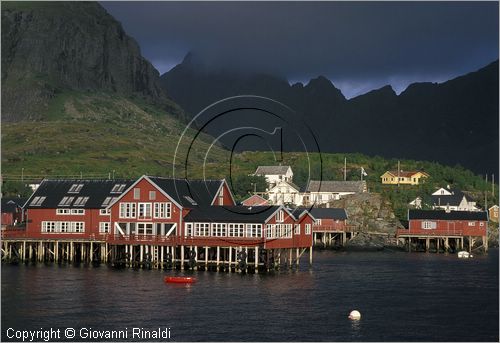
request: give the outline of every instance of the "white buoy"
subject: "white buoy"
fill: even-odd
[[[352,310],[354,311],[351,311],[348,317],[349,319],[354,320],[359,320],[361,317],[361,313],[358,311],[356,310]]]

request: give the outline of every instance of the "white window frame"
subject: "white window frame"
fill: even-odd
[[[305,224],[305,233],[306,235],[310,235],[311,233],[311,224]]]
[[[124,203],[120,203],[119,214],[119,218],[136,218],[136,203],[126,202],[122,202]]]
[[[472,221],[469,221],[468,224],[469,227],[475,227],[476,226],[476,222]]]
[[[133,191],[133,199],[136,200],[140,200],[141,189],[139,188],[134,188]]]
[[[85,209],[71,209],[70,212],[71,215],[85,215]]]
[[[109,222],[100,222],[99,225],[99,233],[110,233],[111,223]]]
[[[109,215],[111,214],[111,210],[109,209],[100,209],[100,215]]]
[[[149,191],[149,200],[156,200],[156,191],[152,190],[153,191]]]
[[[294,234],[296,235],[300,235],[300,224],[294,224]]]
[[[141,202],[137,204],[137,219],[152,219],[152,203],[150,202]]]
[[[190,237],[194,235],[194,232],[193,227],[194,227],[193,223],[185,223],[185,236],[186,236]]]
[[[437,227],[437,223],[433,221],[426,220],[421,223],[421,228],[424,229],[436,229]]]
[[[276,214],[276,217],[275,218],[277,223],[282,223],[284,220],[284,212],[283,210],[279,210]]]
[[[56,215],[70,215],[70,209],[66,208],[57,208],[56,211]]]

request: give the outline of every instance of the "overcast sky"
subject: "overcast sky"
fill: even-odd
[[[179,63],[189,51],[196,52],[207,64],[248,71],[258,71],[282,75],[292,82],[298,81],[305,82],[319,75],[325,75],[349,98],[390,83],[398,94],[412,82],[421,81],[441,82],[480,68],[498,58],[499,41],[498,2],[362,2],[120,2],[100,2],[123,26],[126,32],[137,40],[145,57],[163,74]]]

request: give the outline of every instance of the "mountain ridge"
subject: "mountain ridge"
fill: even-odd
[[[160,77],[164,88],[186,111],[192,115],[214,102],[227,97],[242,94],[252,94],[264,96],[280,101],[301,114],[318,137],[322,150],[326,152],[359,152],[371,155],[379,155],[389,158],[403,158],[433,160],[450,165],[461,165],[480,173],[498,173],[498,59],[477,70],[441,83],[412,83],[398,96],[390,84],[347,100],[342,93],[327,77],[319,76],[310,80],[307,84],[297,83],[292,84],[280,77],[261,77],[257,74],[245,75],[223,71],[208,72],[205,68],[202,73],[197,70],[197,64],[180,64]],[[488,160],[478,158],[490,151]],[[250,150],[261,149],[256,146],[249,146]],[[481,126],[479,122],[490,123]]]

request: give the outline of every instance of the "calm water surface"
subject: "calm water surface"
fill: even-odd
[[[487,256],[478,256],[471,260],[458,260],[456,255],[413,253],[342,253],[326,251],[315,252],[313,268],[303,265],[299,271],[268,274],[248,275],[207,272],[193,272],[199,281],[193,285],[170,285],[163,282],[163,275],[181,274],[172,271],[115,269],[102,265],[98,267],[43,265],[2,265],[1,295],[2,341],[6,341],[6,329],[85,328],[95,330],[121,330],[139,327],[151,329],[170,328],[172,341],[499,341],[499,279],[498,250],[491,250]],[[358,309],[363,317],[358,323],[346,319],[351,309]]]

